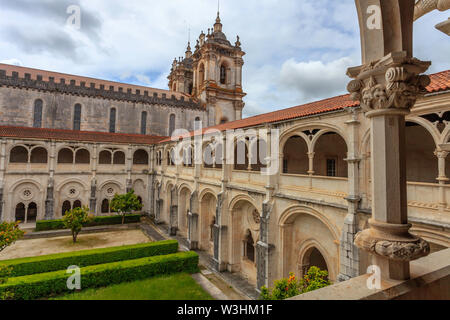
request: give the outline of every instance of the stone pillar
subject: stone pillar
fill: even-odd
[[[354,245],[354,241],[357,231],[358,233],[358,222],[357,217],[359,204],[361,200],[359,193],[359,165],[361,160],[358,154],[359,140],[358,130],[360,123],[356,109],[353,108],[348,111],[352,113],[352,119],[346,122],[349,127],[349,135],[348,156],[346,160],[348,164],[349,195],[346,199],[348,203],[348,213],[345,218],[340,243],[340,272],[338,276],[338,281],[345,281],[351,278],[359,276],[359,249]]]
[[[225,194],[222,190],[222,192],[218,194],[218,198],[216,210],[216,222],[213,228],[214,258],[213,256],[214,268],[216,271],[221,272],[226,270],[226,264],[223,259],[223,243],[225,236],[226,231],[227,233],[227,227],[223,225],[221,219]]]
[[[363,66],[349,68],[347,74],[356,80],[349,82],[348,89],[353,100],[358,101],[371,123],[372,203],[372,218],[369,222],[370,228],[357,234],[354,243],[361,249],[368,251],[372,256],[372,263],[381,269],[381,276],[386,279],[403,280],[410,278],[409,262],[429,254],[430,250],[429,244],[422,239],[410,234],[407,213],[407,196],[405,146],[405,117],[414,105],[418,96],[425,92],[425,88],[430,82],[429,76],[419,75],[426,71],[431,63],[413,58],[413,21],[415,0],[355,0],[360,24]]]
[[[0,224],[3,220],[2,221],[3,214],[3,207],[4,203],[3,198],[3,187],[0,186]]]
[[[91,182],[91,187],[89,203],[91,214],[92,212],[95,216],[97,212],[97,184],[96,179],[93,179]]]
[[[198,194],[196,191],[191,195],[190,202],[190,209],[188,215],[188,234],[189,250],[195,250],[199,248],[199,233],[198,226],[199,216],[198,212],[199,206]]]
[[[178,229],[178,191],[175,185],[171,191],[171,205],[169,209],[169,216],[170,214],[169,221],[169,228],[168,232],[170,236],[176,236]]]
[[[133,189],[132,186],[132,179],[127,179],[126,182],[126,193],[132,192],[130,191]]]
[[[445,192],[445,188],[446,184],[450,179],[446,175],[445,160],[449,153],[448,151],[437,150],[435,153],[438,159],[439,177],[437,178],[439,185],[439,209],[440,209],[442,213],[443,211],[447,206],[447,201]]]
[[[269,222],[272,209],[272,206],[267,203],[263,203],[262,213],[260,219],[260,239],[257,243],[256,247],[257,259],[257,291],[259,292],[262,286],[269,287],[269,277],[270,270],[269,266],[273,265],[271,260],[274,247],[273,245],[269,244]]]
[[[47,190],[47,194],[45,202],[45,216],[44,220],[52,220],[54,217],[54,182],[52,178],[50,178],[48,183]]]

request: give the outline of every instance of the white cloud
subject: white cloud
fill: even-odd
[[[217,2],[210,0],[137,0],[131,1],[109,0],[0,0],[0,27],[3,31],[0,35],[0,60],[9,60],[13,57],[25,66],[106,79],[124,81],[161,88],[167,88],[167,77],[174,57],[184,56],[190,26],[192,47],[200,32],[212,27],[216,16]],[[249,115],[283,108],[345,92],[345,86],[348,81],[345,75],[345,68],[360,64],[360,43],[356,9],[352,0],[227,0],[221,2],[221,15],[225,33],[230,41],[234,42],[239,33],[243,50],[247,53],[244,57],[243,82],[244,89],[247,93],[245,115]],[[415,26],[416,57],[433,60],[432,72],[449,68],[448,53],[450,49],[448,39],[434,29],[434,25],[445,19],[437,13],[433,13],[421,19]],[[72,2],[80,5],[82,18],[80,31],[68,30],[65,25],[67,15],[65,5]],[[20,5],[26,2],[30,5]]]
[[[23,66],[23,64],[19,59],[11,58],[13,59],[9,59],[1,60],[0,63],[5,64],[20,66]]]

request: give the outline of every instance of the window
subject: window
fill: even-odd
[[[114,165],[124,165],[125,163],[125,153],[120,151],[114,153],[113,162]]]
[[[109,132],[111,133],[115,133],[116,131],[116,109],[114,108],[113,107],[110,111],[110,121]]]
[[[149,163],[149,159],[148,154],[145,150],[140,149],[135,152],[133,158],[133,164],[136,165],[146,165]]]
[[[220,83],[222,84],[226,84],[227,76],[226,78],[227,71],[225,66],[223,64],[220,68]]]
[[[73,126],[73,130],[78,131],[80,131],[81,127],[81,110],[82,108],[80,104],[76,104],[74,108],[74,113]]]
[[[244,244],[245,246],[244,250],[245,254],[245,257],[249,260],[253,262],[255,262],[255,252],[254,243],[251,232],[248,229],[246,239]]]
[[[19,146],[17,146],[12,149],[10,153],[10,163],[28,163],[28,155],[29,157],[28,151],[25,147]]]
[[[175,124],[176,118],[174,114],[172,114],[170,115],[169,126],[169,136],[173,136],[172,135],[175,130]]]
[[[68,201],[64,201],[62,208],[62,216],[65,216],[67,212],[69,212],[71,209],[71,203]]]
[[[78,149],[80,150],[76,151],[75,159],[75,163],[78,164],[90,164],[90,154],[88,150],[84,149]]]
[[[109,201],[108,199],[104,199],[102,202],[101,209],[101,213],[109,213]]]
[[[327,176],[330,177],[335,177],[337,176],[336,165],[336,159],[327,159],[326,165],[327,167]]]
[[[34,116],[33,127],[36,128],[41,128],[42,126],[42,119],[43,105],[43,101],[39,99],[35,101],[34,108]]]
[[[143,111],[145,112],[142,112],[141,117],[141,133],[142,135],[146,135],[147,121],[147,112]]]
[[[104,150],[105,151],[101,151],[99,155],[99,164],[102,165],[110,165],[112,162],[112,155],[110,151]]]

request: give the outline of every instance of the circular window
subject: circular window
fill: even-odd
[[[30,198],[32,196],[32,192],[29,190],[27,189],[23,191],[23,196],[26,198]]]
[[[76,193],[76,189],[70,189],[69,192],[70,195],[75,195]]]
[[[114,189],[112,188],[108,188],[107,190],[107,194],[111,196],[114,195]]]

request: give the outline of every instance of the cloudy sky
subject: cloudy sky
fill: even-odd
[[[0,0],[0,62],[30,67],[167,89],[167,78],[173,58],[184,55],[190,29],[193,44],[202,30],[206,31],[214,23],[218,0]],[[221,0],[220,9],[224,32],[233,44],[239,34],[246,55],[243,75],[244,89],[248,94],[244,111],[245,116],[272,111],[344,93],[348,80],[345,75],[346,67],[360,65],[360,44],[356,10],[353,0]],[[436,11],[420,19],[415,25],[415,56],[421,59],[434,61],[430,73],[450,68],[450,38],[433,27],[448,18],[449,14]],[[66,25],[71,14],[66,11],[70,5],[77,5],[82,9],[80,30]]]

